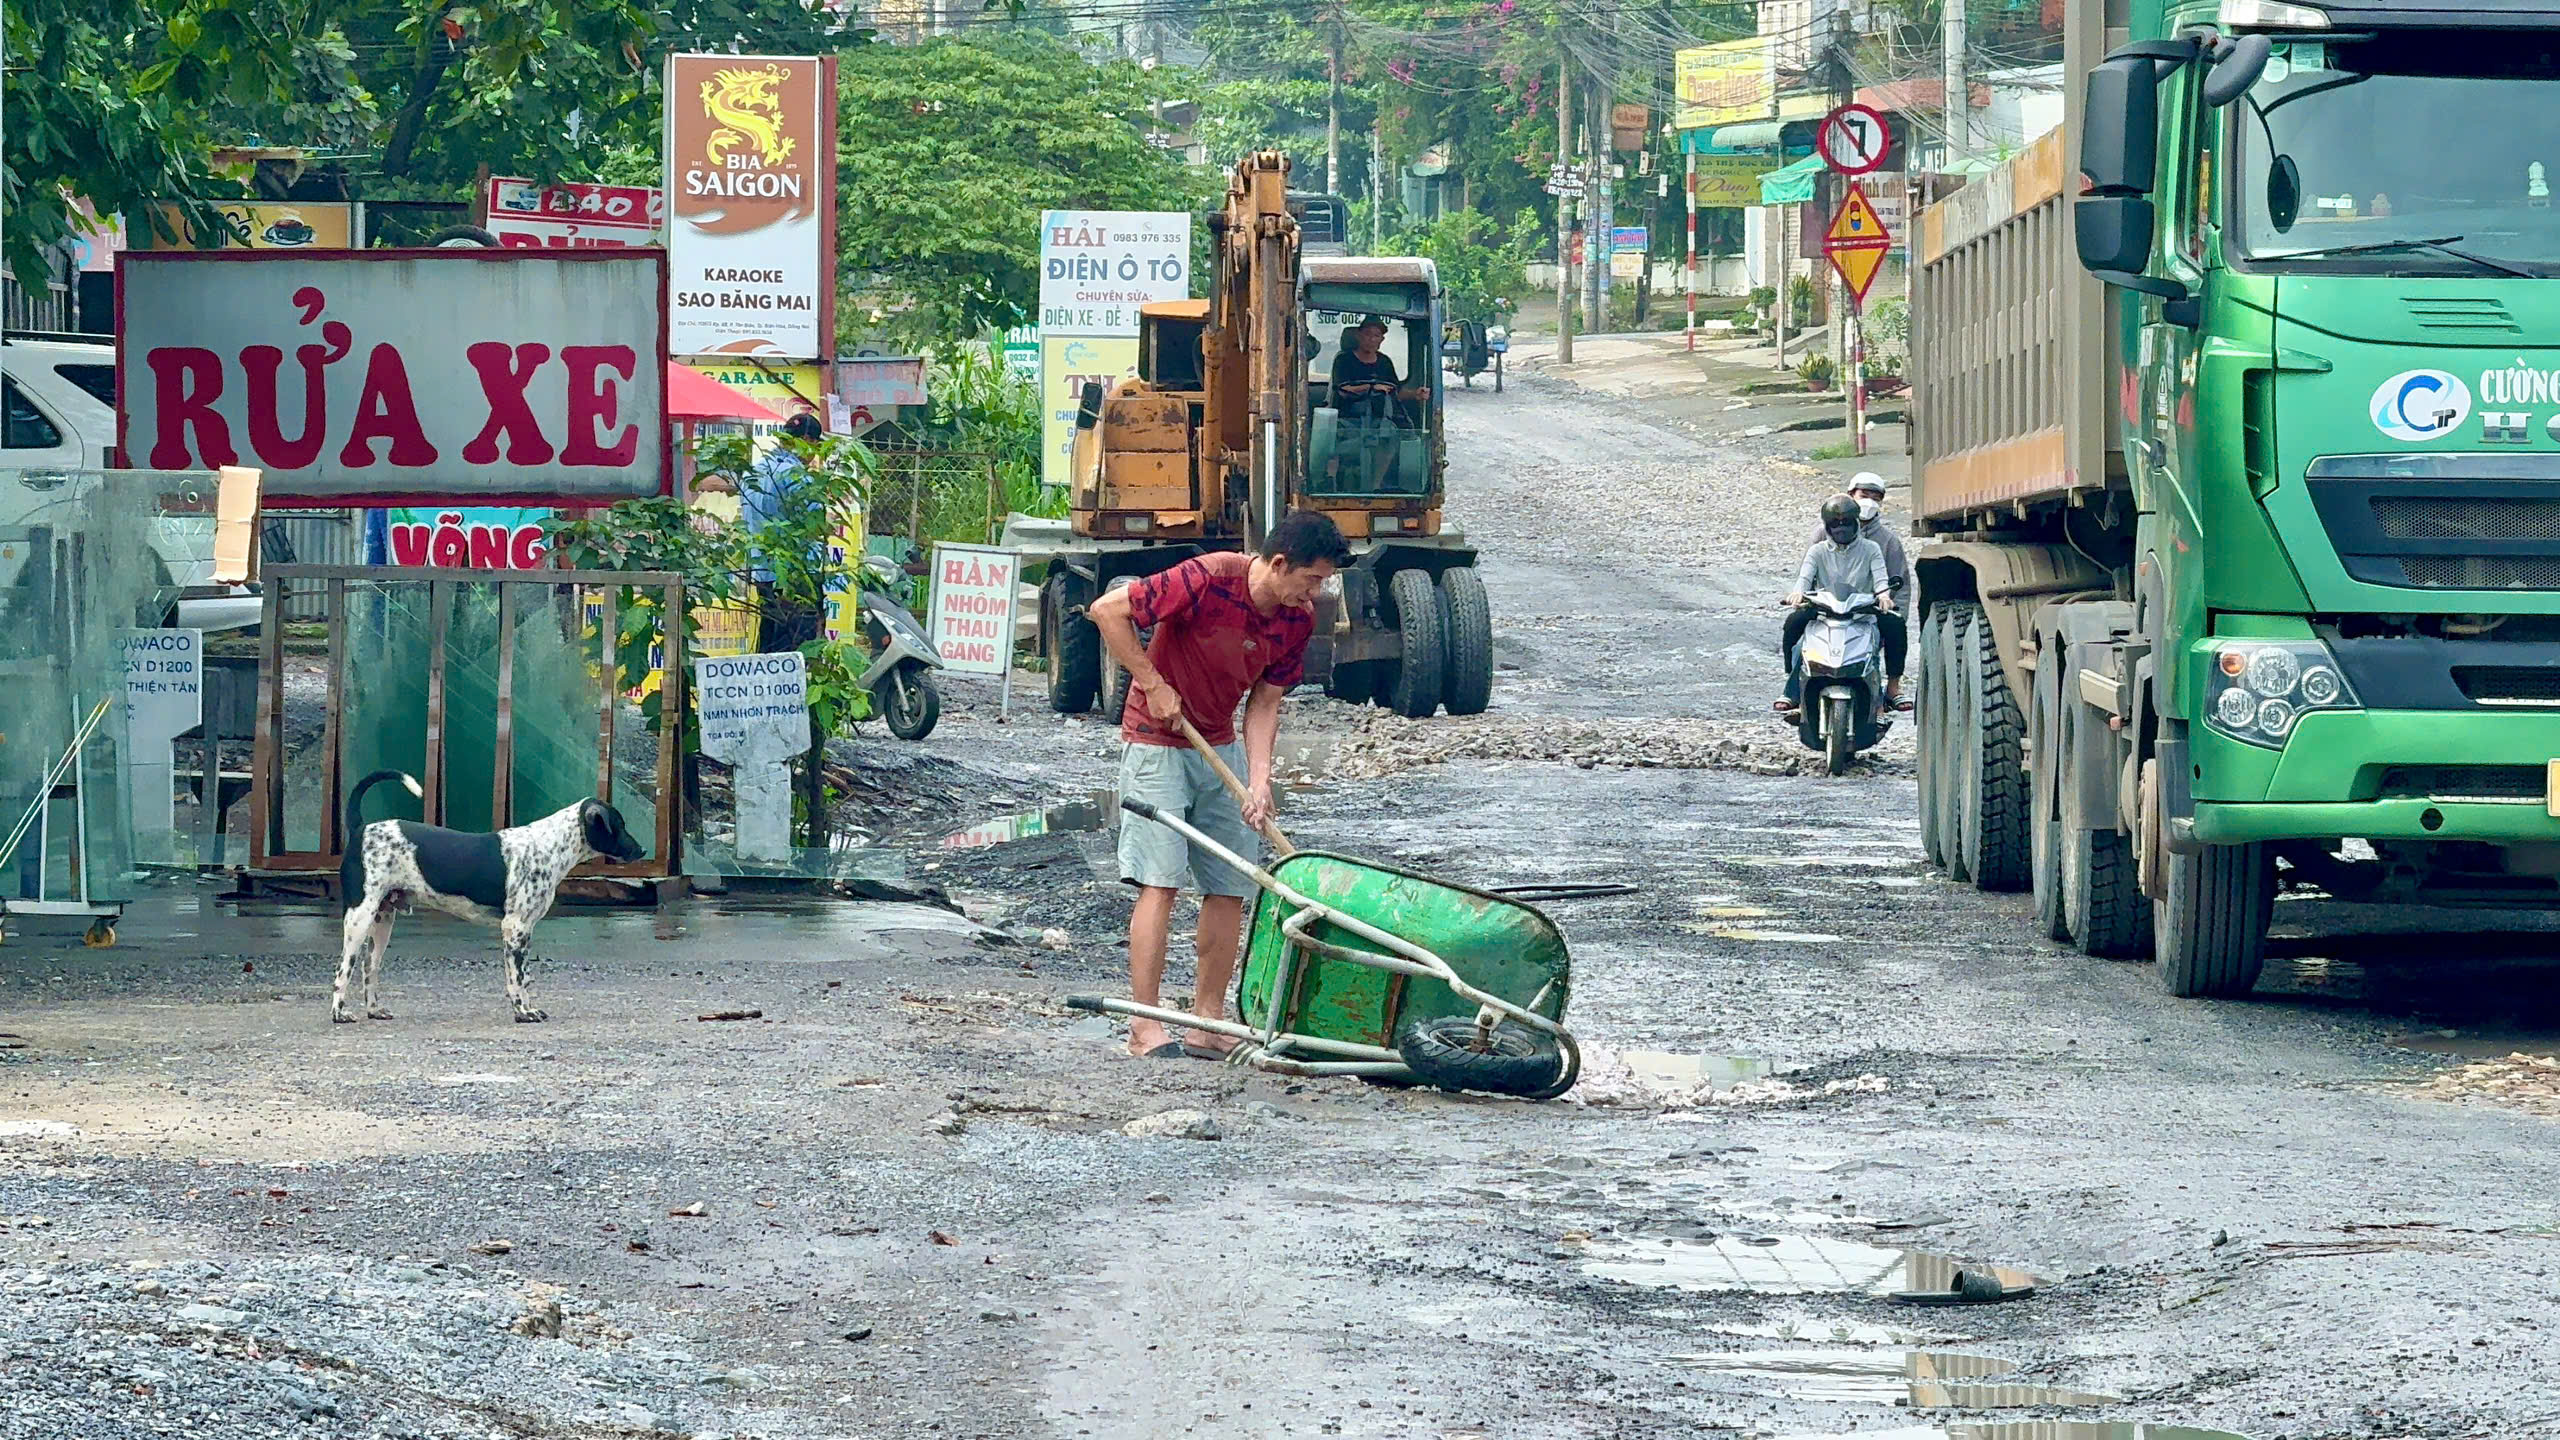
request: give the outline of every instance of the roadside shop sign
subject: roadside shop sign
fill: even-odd
[[[552,513],[549,509],[504,507],[441,508],[392,507],[386,515],[389,558],[396,566],[506,570],[535,570],[549,567],[548,535]]]
[[[665,258],[658,251],[472,249],[311,254],[268,251],[124,252],[120,255],[119,440],[129,464],[158,469],[258,466],[268,507],[344,503],[438,506],[597,503],[671,492],[673,475],[665,414]]]
[[[524,248],[613,248],[655,244],[664,217],[664,192],[658,188],[577,183],[546,184],[521,178],[491,177],[485,195],[486,227],[506,246]]]
[[[1020,562],[1017,554],[994,547],[942,543],[934,548],[932,564],[933,581],[928,616],[931,638],[947,668],[955,672],[996,676],[1009,675],[1015,636],[1015,610]]]
[[[835,157],[834,59],[679,53],[666,62],[666,156],[672,350],[679,355],[748,354],[815,361],[832,353]]]

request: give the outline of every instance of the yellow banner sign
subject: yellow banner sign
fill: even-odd
[[[1065,486],[1069,481],[1076,418],[1083,386],[1088,380],[1100,382],[1108,392],[1137,371],[1139,343],[1136,337],[1068,337],[1044,335],[1042,342],[1043,454],[1043,484]]]
[[[723,361],[707,357],[693,357],[678,362],[697,372],[766,406],[785,418],[805,410],[825,415],[825,390],[821,367],[814,364],[755,363],[743,360]]]
[[[286,249],[352,249],[352,205],[342,202],[229,202],[216,205],[229,234],[219,248]],[[163,221],[175,238],[162,238],[155,230],[139,237],[144,249],[177,250],[200,248],[181,208],[165,201],[158,207]]]
[[[1695,166],[1696,206],[1702,209],[1752,207],[1760,204],[1760,181],[1763,176],[1778,167],[1780,160],[1774,153],[1742,153],[1738,154],[1698,154],[1692,157]]]
[[[1674,122],[1676,128],[1689,129],[1769,118],[1776,85],[1768,36],[1759,36],[1676,52],[1675,61],[1676,108]]]

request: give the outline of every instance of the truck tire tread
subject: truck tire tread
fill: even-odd
[[[1071,578],[1053,577],[1043,587],[1044,618],[1051,628],[1052,648],[1048,680],[1049,702],[1054,713],[1081,714],[1093,709],[1100,686],[1100,637],[1092,622],[1075,611],[1088,601],[1081,584]]]
[[[1440,706],[1444,649],[1439,592],[1428,570],[1414,568],[1397,571],[1390,583],[1390,595],[1396,611],[1402,647],[1401,663],[1395,675],[1393,690],[1386,698],[1388,707],[1408,718],[1427,718]]]
[[[1988,618],[1977,604],[1955,606],[1958,641],[1951,658],[1966,669],[1964,692],[1970,707],[1962,728],[1968,794],[1965,824],[1967,870],[1976,887],[1985,891],[2018,891],[2029,883],[2027,842],[2028,798],[2022,765],[2020,716],[2002,666]]]
[[[2205,847],[2192,854],[2171,854],[2167,857],[2163,899],[2155,903],[2155,950],[2160,983],[2171,995],[2186,998],[2240,996],[2254,989],[2262,967],[2274,896],[2273,861],[2262,844]]]
[[[1913,628],[1918,651],[1918,691],[1915,710],[1918,816],[1924,853],[1929,864],[1943,867],[1947,859],[1938,827],[1938,814],[1943,802],[1935,748],[1943,727],[1941,704],[1945,687],[1938,662],[1943,648],[1933,634],[1942,614],[1932,611]]]
[[[1489,603],[1480,574],[1472,567],[1458,566],[1445,571],[1439,579],[1440,617],[1444,635],[1443,703],[1449,716],[1478,715],[1489,707],[1494,665]]]

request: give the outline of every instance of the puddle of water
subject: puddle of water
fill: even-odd
[[[1841,1403],[1901,1404],[1919,1408],[1999,1409],[2038,1406],[2084,1406],[2122,1403],[2119,1397],[2037,1383],[2004,1381],[2018,1369],[2014,1362],[1992,1357],[1936,1350],[1867,1351],[1843,1349],[1820,1349],[1675,1356],[1678,1363],[1712,1372],[1772,1384],[1807,1400]]]
[[[2385,1043],[2394,1047],[2470,1061],[2503,1061],[2517,1057],[2549,1059],[2560,1055],[2560,1037],[2545,1033],[2523,1033],[2512,1031],[2469,1032],[2450,1029],[2395,1033],[2385,1037]]]
[[[1831,1318],[1802,1317],[1757,1323],[1729,1322],[1707,1326],[1708,1333],[1744,1339],[1769,1340],[1804,1345],[1876,1347],[1908,1347],[1968,1341],[1975,1337],[1957,1332],[1932,1331]]]
[[[1706,927],[1702,932],[1712,938],[1749,942],[1804,944],[1839,943],[1843,937],[1833,934],[1764,929],[1728,925]]]
[[[1915,1249],[1889,1248],[1811,1236],[1721,1236],[1711,1242],[1606,1240],[1592,1242],[1593,1257],[1583,1267],[1587,1274],[1621,1283],[1695,1291],[1746,1291],[1768,1295],[1830,1293],[1889,1295],[1899,1292],[1946,1293],[1953,1289],[1958,1271],[1988,1272],[2009,1289],[2036,1286],[2034,1276],[2014,1269],[1962,1264],[1946,1256]]]
[[[1621,1051],[1616,1056],[1641,1082],[1668,1090],[1680,1090],[1703,1087],[1718,1091],[1775,1073],[1775,1063],[1758,1057],[1678,1054],[1669,1052]]]
[[[2249,1440],[2237,1433],[2191,1427],[2143,1423],[2058,1420],[2002,1421],[1855,1431],[1837,1434],[1800,1434],[1776,1437],[1776,1440]]]
[[[944,849],[972,849],[1013,842],[1045,834],[1102,831],[1110,826],[1118,800],[1112,790],[1094,790],[1081,799],[994,819],[943,837],[939,846]]]
[[[1700,907],[1700,914],[1709,920],[1744,920],[1769,918],[1772,913],[1767,909],[1755,906],[1734,904],[1730,905],[1705,905]]]
[[[1776,1440],[2248,1440],[2248,1435],[2237,1435],[2229,1430],[2198,1430],[2192,1425],[2148,1425],[2130,1420],[1985,1420],[1979,1425],[1907,1425],[1889,1430],[1852,1430],[1841,1435],[1779,1435]]]

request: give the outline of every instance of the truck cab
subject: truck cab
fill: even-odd
[[[1300,269],[1299,312],[1306,329],[1306,461],[1297,499],[1330,515],[1349,539],[1437,534],[1445,485],[1445,394],[1437,361],[1441,311],[1434,262],[1417,258],[1309,258]],[[1423,392],[1418,398],[1337,392],[1336,361],[1356,349],[1358,328],[1372,319],[1385,322],[1386,334],[1377,352],[1403,386]]]
[[[2294,887],[2336,900],[2545,908],[2560,904],[2560,227],[2551,192],[2560,134],[2538,121],[2560,100],[2560,3],[2514,0],[2483,8],[2437,0],[2203,0],[2165,5],[2073,2],[2065,19],[2071,89],[2066,127],[1922,217],[1915,240],[1915,500],[1920,548],[1923,829],[1932,857],[1984,889],[2033,888],[2044,928],[2096,955],[2152,955],[2173,994],[2236,995],[2257,982],[2277,891]]]

